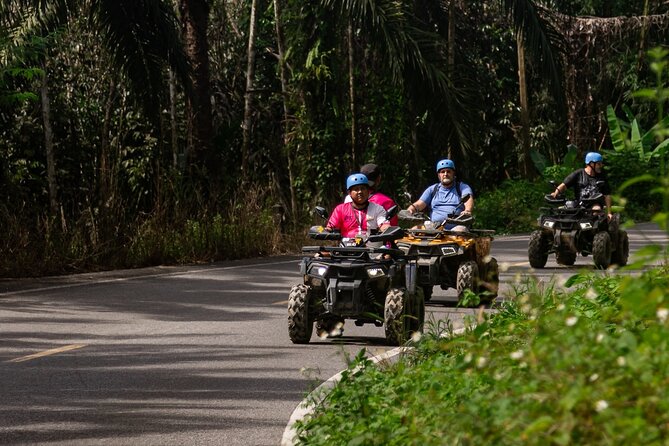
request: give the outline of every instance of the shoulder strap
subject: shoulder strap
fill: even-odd
[[[435,184],[432,190],[431,195],[430,201],[432,201],[434,198],[439,188],[440,184],[438,183],[436,184]]]

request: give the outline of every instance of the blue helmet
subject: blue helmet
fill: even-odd
[[[347,190],[349,190],[353,187],[359,185],[364,185],[369,186],[369,182],[367,176],[363,174],[359,173],[357,173],[349,176],[346,183]]]
[[[449,159],[442,159],[437,163],[436,167],[436,171],[438,172],[442,169],[446,169],[446,168],[455,170],[455,166],[453,161]]]
[[[591,163],[592,162],[601,162],[603,161],[603,157],[600,153],[594,152],[590,152],[586,154],[585,159],[585,164],[587,165]]]

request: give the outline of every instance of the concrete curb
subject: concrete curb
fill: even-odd
[[[315,389],[304,399],[297,405],[292,414],[284,431],[281,442],[281,446],[294,446],[296,437],[295,423],[309,415],[314,411],[316,405],[309,403],[314,400],[315,396],[321,394],[327,389],[333,388],[340,380],[345,370],[342,370],[324,382]],[[382,354],[371,357],[370,359],[374,364],[391,359],[403,353],[412,351],[414,347],[397,347]],[[459,335],[465,332],[469,327],[462,327],[453,331],[453,335]]]

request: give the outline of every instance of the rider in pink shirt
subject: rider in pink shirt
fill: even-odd
[[[386,211],[396,204],[392,198],[378,191],[379,185],[381,181],[381,171],[377,164],[369,163],[371,164],[366,164],[361,167],[361,173],[367,176],[369,184],[369,193],[370,191],[369,201],[377,204],[383,207]],[[396,215],[390,219],[390,226],[398,226],[399,222],[398,217]],[[351,202],[351,197],[347,195],[345,202]]]
[[[343,237],[354,237],[359,234],[370,234],[379,230],[384,231],[389,225],[386,216],[386,211],[381,205],[374,203],[369,200],[370,192],[368,178],[363,174],[358,173],[348,177],[347,182],[347,189],[350,199],[339,205],[334,209],[328,221],[326,228],[330,230],[338,229]]]

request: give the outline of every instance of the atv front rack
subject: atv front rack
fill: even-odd
[[[405,232],[413,237],[422,239],[433,238],[445,235],[454,236],[458,236],[467,238],[488,237],[492,238],[495,232],[494,230],[480,229],[470,229],[467,231],[456,231],[441,229],[427,229],[414,228],[410,229],[404,229]]]
[[[389,248],[384,246],[380,247],[349,247],[327,246],[305,246],[301,249],[303,253],[327,253],[331,258],[364,259],[368,259],[370,254],[375,254],[388,255],[394,258],[410,258],[415,256],[407,256],[402,250],[394,248]]]

